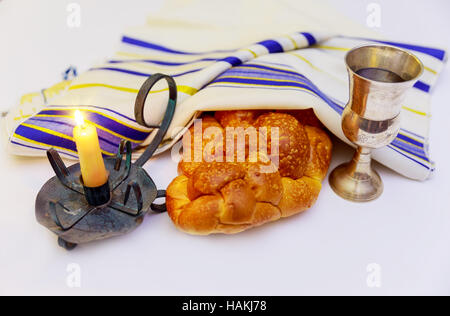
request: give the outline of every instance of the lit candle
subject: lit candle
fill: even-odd
[[[103,185],[107,182],[108,178],[101,152],[97,132],[95,126],[84,121],[84,119],[80,111],[76,109],[75,116],[75,120],[77,124],[73,130],[73,135],[76,145],[80,162],[80,166],[83,182],[86,187],[98,187]]]

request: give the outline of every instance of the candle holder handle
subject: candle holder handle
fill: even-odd
[[[174,115],[177,98],[177,89],[176,84],[173,78],[167,75],[157,73],[147,79],[139,90],[135,103],[135,116],[138,123],[144,126],[152,128],[158,128],[158,131],[152,141],[142,155],[136,160],[135,164],[141,167],[151,158],[158,147],[161,143],[169,127]],[[145,103],[150,92],[155,84],[162,79],[167,80],[169,91],[169,99],[164,117],[161,123],[161,125],[157,126],[148,125],[145,121],[144,114]]]

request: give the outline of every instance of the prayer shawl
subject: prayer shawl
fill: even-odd
[[[146,25],[127,30],[122,38],[119,51],[111,58],[81,74],[36,93],[28,94],[2,118],[3,137],[9,152],[18,155],[45,155],[45,150],[52,147],[67,157],[78,158],[72,132],[74,126],[73,111],[80,108],[87,120],[97,127],[102,151],[106,156],[115,154],[121,139],[129,140],[137,153],[150,141],[156,131],[139,125],[134,119],[134,102],[140,86],[153,73],[165,73],[174,77],[178,87],[178,99],[176,112],[168,133],[158,152],[168,149],[177,141],[196,116],[203,111],[242,109],[296,109],[313,108],[317,116],[330,131],[342,140],[348,142],[341,130],[341,114],[349,97],[349,82],[344,60],[346,52],[356,46],[373,43],[392,45],[411,51],[422,61],[425,69],[415,86],[408,93],[402,107],[402,120],[400,133],[391,144],[373,152],[374,159],[403,175],[418,180],[425,180],[435,168],[427,151],[430,117],[429,95],[446,60],[446,53],[441,49],[384,40],[377,34],[354,25],[328,7],[308,1],[256,1],[244,1],[169,1],[159,14],[151,16]],[[163,82],[158,82],[147,100],[144,116],[147,124],[159,125],[167,103],[167,89]],[[230,9],[231,3],[240,4]]]

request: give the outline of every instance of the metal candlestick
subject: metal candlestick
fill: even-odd
[[[135,108],[136,119],[139,124],[159,129],[152,141],[140,158],[133,164],[131,160],[132,149],[129,141],[121,141],[116,157],[104,159],[106,169],[109,173],[108,183],[96,188],[91,188],[83,186],[79,162],[67,168],[56,150],[50,148],[47,152],[48,159],[56,175],[44,184],[37,196],[35,209],[38,222],[59,236],[58,244],[68,250],[75,248],[79,244],[109,238],[130,232],[141,224],[145,215],[151,210],[158,212],[166,211],[165,204],[153,204],[154,200],[161,197],[165,197],[165,191],[157,189],[152,179],[142,167],[150,159],[162,141],[168,129],[174,114],[177,96],[176,84],[171,77],[159,73],[148,78],[141,88],[136,99]],[[168,83],[169,89],[169,100],[163,120],[160,126],[150,126],[145,123],[143,113],[146,99],[152,87],[161,79],[165,79]]]
[[[356,48],[348,52],[345,59],[350,81],[350,99],[342,115],[342,128],[346,137],[358,147],[352,160],[348,163],[339,166],[330,174],[329,182],[334,191],[343,198],[353,201],[362,202],[373,200],[380,196],[383,190],[383,184],[379,175],[371,166],[371,150],[388,145],[397,135],[400,128],[400,110],[405,94],[414,84],[423,71],[423,67],[419,59],[412,54],[404,50],[389,46],[381,45],[370,45]]]

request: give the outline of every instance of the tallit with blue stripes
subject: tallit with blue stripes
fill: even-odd
[[[428,148],[428,136],[430,116],[429,96],[446,59],[446,54],[443,50],[422,46],[364,38],[344,36],[334,36],[323,33],[300,31],[234,49],[203,51],[195,51],[195,41],[192,41],[192,50],[178,48],[176,40],[170,44],[151,41],[151,34],[142,37],[142,32],[130,32],[123,36],[120,51],[112,58],[75,77],[64,81],[48,89],[22,97],[20,104],[14,108],[2,119],[9,152],[19,155],[45,155],[45,150],[52,147],[67,157],[76,158],[77,154],[72,132],[74,126],[73,111],[80,108],[87,120],[97,127],[102,151],[106,155],[114,155],[121,139],[130,140],[135,149],[144,147],[151,139],[153,130],[136,124],[133,113],[135,97],[142,83],[153,73],[161,72],[174,76],[178,87],[178,103],[174,119],[166,139],[158,152],[169,149],[181,136],[184,130],[201,111],[241,109],[294,109],[313,108],[316,114],[328,129],[343,141],[347,141],[341,130],[341,114],[348,99],[348,80],[344,60],[346,52],[356,46],[373,43],[381,43],[403,48],[415,54],[425,66],[425,71],[413,88],[409,92],[402,107],[402,123],[400,133],[390,145],[374,151],[373,158],[407,177],[420,180],[426,179],[434,169]],[[161,81],[153,90],[146,107],[145,117],[148,124],[158,125],[167,103],[167,89]]]

